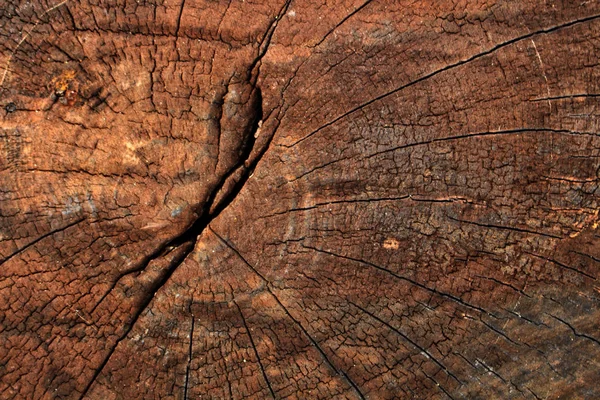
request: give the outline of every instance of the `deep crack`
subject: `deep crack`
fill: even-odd
[[[207,226],[234,200],[242,189],[268,148],[272,137],[258,152],[256,156],[250,159],[255,145],[255,134],[258,129],[263,116],[262,107],[262,98],[260,88],[253,82],[252,87],[256,97],[245,141],[242,147],[241,155],[238,162],[223,175],[198,213],[199,217],[181,234],[161,245],[141,262],[138,267],[123,274],[118,278],[95,306],[94,310],[116,285],[121,278],[128,274],[145,270],[151,262],[173,252],[180,251],[167,268],[146,293],[127,328],[111,348],[107,355],[84,390],[80,398],[85,396],[108,362],[120,342],[125,339],[142,314],[147,308],[156,294],[168,281],[172,275],[194,249],[199,237]],[[224,196],[217,196],[228,182],[231,175],[240,169],[242,170],[240,178]]]
[[[153,252],[142,260],[138,266],[120,275],[93,308],[95,310],[98,306],[116,286],[120,279],[127,275],[145,270],[152,261],[174,252],[180,252],[173,259],[169,266],[153,284],[144,297],[124,332],[115,342],[83,391],[80,398],[84,398],[91,387],[105,367],[121,341],[126,338],[142,314],[148,307],[155,295],[169,280],[173,274],[194,249],[199,237],[214,219],[231,204],[245,185],[254,170],[268,149],[279,125],[278,120],[269,138],[253,156],[253,152],[256,142],[256,133],[260,127],[263,119],[262,98],[261,91],[257,83],[260,71],[260,62],[266,53],[278,24],[290,5],[291,0],[287,0],[269,26],[260,43],[257,55],[249,65],[247,71],[246,82],[250,84],[252,92],[249,101],[253,103],[248,121],[247,132],[243,133],[244,140],[238,161],[224,174],[196,214],[200,216],[181,234],[161,245]],[[238,176],[233,185],[229,185],[230,179],[236,172]],[[226,192],[221,195],[222,189]]]

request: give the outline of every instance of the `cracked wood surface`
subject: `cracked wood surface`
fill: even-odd
[[[130,0],[3,1],[0,15],[0,398],[79,399],[314,398],[383,399],[594,398],[600,396],[600,311],[598,201],[600,174],[600,139],[597,110],[600,99],[600,5],[592,1],[484,1],[282,0],[272,1]]]

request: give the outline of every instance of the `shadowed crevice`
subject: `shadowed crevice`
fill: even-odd
[[[148,290],[124,332],[115,343],[83,392],[81,398],[85,397],[90,388],[106,365],[119,344],[129,333],[140,317],[144,310],[148,307],[155,295],[168,281],[172,275],[194,249],[199,237],[210,222],[218,216],[235,198],[243,187],[263,155],[266,151],[266,146],[259,154],[247,167],[246,164],[254,146],[254,134],[258,128],[259,122],[262,117],[262,110],[260,98],[260,89],[255,87],[259,100],[253,114],[253,120],[247,142],[244,147],[243,153],[238,162],[221,178],[219,183],[212,192],[199,213],[200,217],[186,230],[178,236],[162,245],[150,255],[146,257],[138,267],[119,277],[97,303],[94,309],[99,305],[116,286],[119,280],[127,275],[145,270],[151,262],[176,251],[180,251],[167,268]],[[213,212],[210,211],[220,190],[226,183],[230,175],[239,168],[245,168],[242,176],[233,189],[216,204]]]
[[[181,234],[159,246],[156,250],[146,257],[142,261],[137,267],[119,276],[96,304],[94,310],[116,286],[121,278],[127,275],[144,271],[152,261],[171,254],[176,254],[171,262],[149,289],[141,301],[125,330],[115,342],[83,391],[80,398],[84,398],[105,367],[121,341],[127,337],[143,313],[148,307],[156,294],[169,280],[173,274],[194,249],[199,237],[212,221],[232,203],[243,188],[269,147],[279,125],[278,120],[269,138],[260,149],[255,150],[257,132],[263,121],[263,102],[261,90],[257,83],[260,70],[260,62],[266,53],[271,40],[279,21],[289,6],[292,0],[287,0],[269,27],[261,41],[257,57],[252,61],[247,71],[247,81],[251,84],[252,90],[250,98],[251,106],[247,131],[243,134],[244,140],[238,161],[225,172],[197,213],[199,217]],[[186,373],[185,397],[188,391],[188,377]],[[234,174],[238,175],[236,180],[231,186],[230,181]]]

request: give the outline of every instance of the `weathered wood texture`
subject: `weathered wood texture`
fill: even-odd
[[[596,1],[557,1],[213,0],[0,0],[0,399],[366,398],[371,399],[599,398],[600,394],[600,255],[598,221],[600,166],[600,4]]]

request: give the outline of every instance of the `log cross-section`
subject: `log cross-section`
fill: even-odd
[[[600,397],[600,113],[600,5],[597,1],[219,0],[4,0],[0,5],[0,399],[591,399]]]

